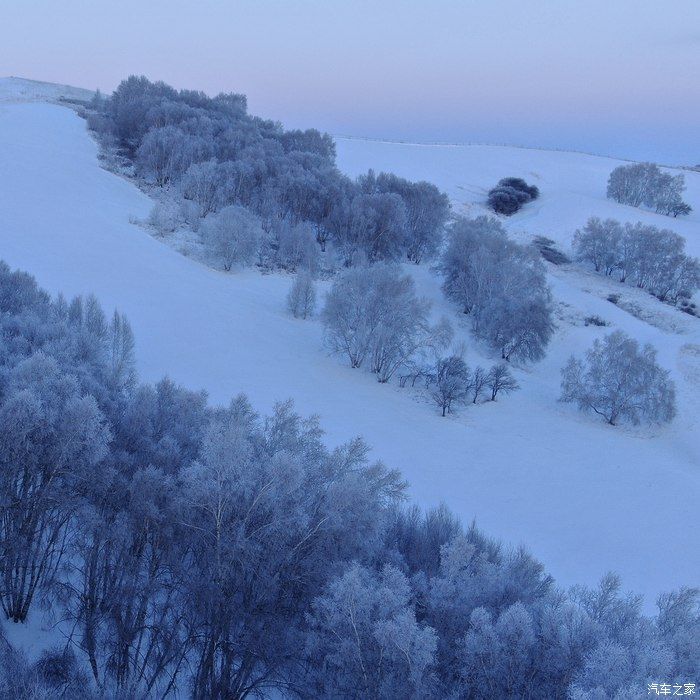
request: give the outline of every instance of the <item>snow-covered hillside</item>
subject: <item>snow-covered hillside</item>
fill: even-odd
[[[14,77],[0,78],[0,103],[7,102],[13,103],[22,102],[36,102],[85,101],[91,100],[95,92],[81,88]]]
[[[130,317],[136,335],[139,370],[146,381],[166,374],[191,388],[206,388],[214,402],[224,402],[242,390],[264,412],[277,400],[292,397],[301,413],[318,413],[331,444],[362,434],[373,447],[375,456],[402,470],[411,484],[411,494],[423,505],[444,501],[467,522],[474,518],[488,533],[532,549],[561,584],[596,582],[606,570],[618,570],[627,586],[653,599],[659,591],[700,581],[697,498],[700,494],[700,449],[696,435],[700,408],[700,322],[654,300],[641,291],[614,285],[634,315],[604,300],[612,283],[579,271],[551,270],[559,326],[546,361],[517,372],[522,391],[497,402],[463,410],[456,417],[444,419],[412,392],[378,384],[371,375],[349,369],[322,349],[320,324],[289,318],[284,301],[291,279],[284,275],[228,274],[209,269],[162,244],[129,220],[145,216],[152,202],[129,182],[99,168],[97,149],[82,120],[70,110],[53,104],[0,104],[0,258],[35,275],[42,287],[69,295],[94,292],[106,308],[116,306]],[[437,183],[467,212],[478,212],[486,190],[502,176],[523,176],[539,185],[543,197],[507,222],[512,232],[547,235],[567,246],[574,229],[593,213],[627,220],[652,219],[687,236],[689,252],[699,254],[698,213],[682,222],[609,203],[604,196],[606,177],[617,161],[577,154],[488,147],[432,147],[340,140],[338,165],[351,175],[371,167]],[[583,326],[583,317],[594,313],[659,349],[659,358],[678,382],[679,416],[669,427],[650,431],[610,427],[557,402],[560,367],[571,352],[581,351],[608,329]],[[425,267],[414,270],[422,292],[433,298],[437,310],[461,322],[439,293],[439,282]],[[700,211],[700,174],[687,173],[689,203]],[[490,360],[471,342],[468,359],[486,364]]]
[[[574,230],[584,225],[589,216],[610,217],[623,221],[642,221],[661,227],[670,228],[686,237],[688,253],[700,256],[700,172],[689,170],[673,170],[685,174],[687,189],[684,198],[695,208],[690,216],[676,219],[617,203],[605,197],[608,176],[613,169],[627,161],[578,153],[499,146],[477,145],[427,145],[345,138],[337,138],[338,163],[344,171],[353,176],[366,172],[370,167],[377,171],[390,171],[413,180],[426,180],[435,184],[449,195],[456,210],[471,216],[488,213],[484,205],[488,191],[502,178],[508,176],[521,177],[540,188],[541,197],[504,222],[507,228],[521,240],[529,235],[546,235],[568,248]]]

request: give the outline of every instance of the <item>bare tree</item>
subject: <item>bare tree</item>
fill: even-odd
[[[455,405],[467,403],[470,386],[470,375],[468,367],[461,357],[455,355],[444,358],[437,360],[429,381],[428,394],[442,412],[443,417],[452,410]]]
[[[490,401],[495,401],[500,392],[507,394],[519,389],[519,385],[512,375],[506,364],[501,363],[493,366],[489,371],[486,380],[486,385],[491,393]]]

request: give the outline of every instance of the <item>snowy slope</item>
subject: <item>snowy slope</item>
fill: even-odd
[[[476,145],[454,146],[426,145],[344,138],[336,139],[339,166],[352,177],[361,174],[372,168],[376,171],[390,171],[407,178],[432,182],[448,194],[456,210],[469,215],[488,213],[483,205],[489,189],[505,176],[521,177],[540,188],[541,196],[505,222],[513,234],[547,235],[568,247],[575,229],[584,225],[589,216],[610,217],[623,221],[640,221],[675,230],[686,237],[688,252],[700,257],[700,172],[674,168],[673,173],[683,172],[687,187],[685,198],[695,209],[690,216],[676,219],[606,200],[605,194],[608,176],[614,168],[628,162],[615,159],[578,153],[498,146]]]
[[[13,103],[22,102],[59,102],[64,100],[77,101],[88,101],[92,99],[94,92],[86,89],[13,77],[0,78],[0,103],[7,102]]]
[[[594,582],[608,569],[622,573],[626,585],[653,598],[659,591],[700,581],[700,562],[697,557],[700,453],[695,435],[700,375],[700,324],[632,289],[628,296],[655,326],[605,302],[605,283],[585,273],[557,272],[551,277],[561,319],[551,353],[543,363],[517,374],[523,390],[505,400],[462,411],[456,418],[441,418],[414,393],[376,384],[372,376],[347,367],[323,352],[319,323],[293,320],[285,311],[284,297],[292,280],[284,275],[227,274],[208,269],[171,249],[128,221],[147,214],[152,202],[128,182],[99,168],[96,146],[73,111],[51,104],[0,104],[0,257],[35,274],[42,287],[71,294],[94,292],[108,309],[115,306],[128,314],[136,333],[139,368],[144,380],[156,380],[165,373],[192,388],[206,387],[214,402],[224,402],[240,391],[248,393],[259,410],[268,410],[276,400],[292,397],[301,413],[318,413],[331,444],[362,434],[387,464],[400,468],[411,483],[411,494],[422,504],[448,503],[466,522],[475,519],[487,532],[514,544],[525,543],[561,583]],[[570,352],[586,347],[603,329],[582,327],[581,317],[593,312],[660,348],[661,362],[672,369],[679,384],[680,418],[669,427],[649,432],[610,428],[557,402],[559,369]],[[494,166],[485,150],[466,164],[455,151],[425,148],[418,163],[408,148],[398,154],[382,144],[354,142],[352,155],[344,141],[339,144],[340,166],[350,172],[369,165],[435,181],[464,203],[479,199],[482,189],[503,175],[540,174],[537,182],[545,192],[537,216],[530,212],[529,231],[567,237],[569,226],[549,184],[567,180],[569,196],[583,220],[598,207],[607,207],[594,172],[610,170],[585,156],[514,150]],[[440,297],[438,281],[423,267],[415,270],[421,290],[435,299],[438,312],[454,313]],[[690,237],[696,222],[675,222]],[[481,355],[479,348],[468,347],[472,360]],[[697,193],[689,199],[700,209]]]

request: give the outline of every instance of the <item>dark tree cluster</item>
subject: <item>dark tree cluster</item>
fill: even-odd
[[[181,201],[177,215],[196,230],[201,219],[206,220],[233,206],[243,208],[256,218],[264,234],[258,242],[258,254],[261,264],[284,267],[295,264],[285,253],[300,224],[312,232],[323,251],[330,242],[346,265],[360,260],[368,262],[409,260],[417,263],[436,255],[450,209],[447,197],[430,183],[409,181],[394,175],[369,173],[355,181],[341,174],[335,164],[335,145],[331,137],[316,130],[284,130],[279,123],[248,115],[245,96],[225,93],[211,98],[200,92],[177,90],[161,82],[153,83],[143,77],[132,76],[120,84],[111,97],[95,99],[89,123],[108,145],[119,150],[141,180],[166,189]],[[222,237],[235,236],[235,227],[224,226]],[[245,256],[236,263],[248,264]]]
[[[682,198],[685,187],[685,176],[681,173],[675,175],[662,171],[657,164],[649,163],[636,163],[625,166],[619,166],[612,171],[609,177],[607,189],[607,197],[620,203],[638,207],[643,206],[651,208],[659,213],[676,217],[680,215],[687,215],[693,210]]]
[[[512,215],[521,209],[523,205],[538,198],[539,196],[539,190],[536,186],[527,184],[523,179],[514,177],[508,177],[500,180],[496,186],[489,191],[488,196],[488,205],[494,212],[508,216]]]
[[[483,399],[495,401],[499,393],[507,394],[518,389],[519,385],[505,364],[497,364],[487,371],[479,365],[472,370],[458,354],[439,358],[436,362],[422,372],[428,396],[439,408],[443,417],[452,412],[457,405],[476,404]]]
[[[669,230],[641,223],[621,223],[612,219],[601,220],[593,216],[582,229],[576,231],[573,241],[574,254],[578,261],[591,264],[596,271],[607,276],[614,276],[621,281],[645,289],[661,300],[675,304],[689,300],[700,286],[700,261],[685,254],[685,241],[683,237]]]
[[[134,340],[125,317],[117,313],[108,321],[95,298],[51,299],[29,276],[0,265],[0,605],[8,624],[22,624],[50,605],[67,638],[32,663],[0,637],[0,697],[243,699],[247,697],[352,698],[482,698],[486,687],[494,697],[615,698],[654,679],[696,679],[700,670],[700,622],[697,591],[685,588],[659,597],[657,617],[644,616],[639,597],[622,595],[618,578],[607,575],[596,589],[558,590],[539,562],[522,549],[510,551],[472,527],[466,530],[444,506],[424,513],[405,504],[405,485],[398,473],[368,459],[368,447],[359,439],[329,451],[316,420],[299,417],[287,402],[263,419],[241,395],[226,406],[209,407],[205,393],[186,390],[165,379],[154,386],[139,383],[134,371]]]

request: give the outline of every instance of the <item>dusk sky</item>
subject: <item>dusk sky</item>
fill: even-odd
[[[0,21],[0,77],[10,75],[112,91],[121,79],[134,73],[214,94],[225,90],[246,93],[251,113],[276,119],[291,127],[314,126],[334,134],[433,142],[483,142],[566,148],[669,163],[700,163],[700,0],[531,0],[461,0],[346,2],[311,0],[126,0],[107,2],[96,0],[3,0]]]

